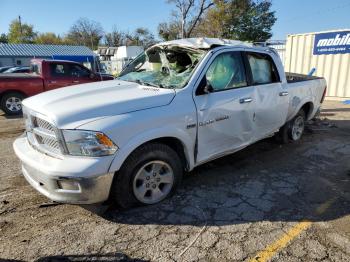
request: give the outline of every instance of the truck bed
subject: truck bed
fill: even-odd
[[[10,73],[8,74],[0,74],[0,96],[6,92],[10,91],[13,92],[17,92],[21,93],[26,97],[34,95],[44,91],[44,84],[43,80],[39,75],[23,73]]]
[[[306,81],[320,79],[322,79],[322,77],[312,76],[301,74],[294,73],[288,72],[286,72],[286,78],[288,83],[292,83]]]
[[[286,77],[288,84],[289,99],[290,99],[289,103],[289,107],[287,121],[294,117],[299,109],[298,105],[305,104],[305,101],[312,101],[313,105],[313,114],[309,114],[308,118],[314,115],[315,111],[319,109],[322,97],[326,88],[326,82],[323,77],[311,76],[300,74],[286,72]]]

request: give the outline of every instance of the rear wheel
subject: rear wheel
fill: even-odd
[[[18,115],[22,114],[22,100],[24,99],[24,95],[20,93],[16,92],[12,92],[4,95],[1,100],[1,109],[8,115]]]
[[[305,114],[303,110],[300,110],[296,116],[291,120],[288,130],[288,136],[291,141],[296,141],[300,140],[304,132],[305,128]]]
[[[115,201],[118,205],[124,208],[127,208],[138,205],[147,205],[159,203],[173,193],[182,179],[183,169],[180,158],[174,150],[167,145],[156,143],[151,143],[142,146],[134,151],[125,162],[120,170],[115,176],[111,190],[111,199]]]
[[[293,142],[296,141],[300,140],[304,132],[305,126],[305,112],[301,109],[296,116],[291,120],[287,122],[284,126],[280,128],[279,132],[276,135],[277,141],[283,144],[285,144],[291,141]]]

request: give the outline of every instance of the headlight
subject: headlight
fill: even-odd
[[[76,130],[62,130],[67,150],[68,150],[68,154],[76,156],[89,156],[93,157],[111,155],[115,153],[118,148],[106,135],[101,132],[90,131]]]

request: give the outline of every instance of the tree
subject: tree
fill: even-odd
[[[201,19],[205,13],[213,4],[213,2],[209,0],[168,0],[167,2],[175,5],[176,9],[172,11],[173,21],[169,23],[161,23],[159,26],[159,36],[168,38],[173,37],[175,32],[174,29],[178,29],[179,31],[177,35],[181,38],[186,38],[190,37],[198,24],[200,23]]]
[[[158,27],[158,33],[161,38],[166,41],[167,41],[180,38],[180,33],[179,35],[180,29],[178,23],[174,22],[168,22],[170,23],[162,22],[164,23],[160,23]]]
[[[110,33],[106,33],[104,37],[104,42],[106,46],[115,47],[122,46],[120,45],[125,45],[126,37],[124,32],[118,30],[116,26],[115,25]]]
[[[250,41],[254,42],[265,41],[272,37],[271,29],[277,19],[275,16],[275,12],[270,11],[272,4],[270,1],[266,0],[261,2],[247,1],[251,3],[249,3],[247,9],[243,13],[241,17],[235,17],[232,21],[232,25],[228,33],[232,36],[243,41]]]
[[[155,43],[155,40],[154,35],[146,28],[140,27],[136,29],[133,35],[128,35],[129,41],[130,39],[132,43],[139,46],[144,46],[142,47],[146,48]]]
[[[42,33],[38,34],[36,38],[35,39],[35,43],[38,44],[54,44],[56,45],[65,44],[63,39],[54,33],[50,32],[46,32],[48,33]]]
[[[33,25],[28,25],[30,24],[22,23],[19,18],[19,20],[15,19],[10,23],[8,37],[8,42],[11,43],[33,43],[36,36],[36,32],[34,32]]]
[[[2,33],[0,36],[0,43],[8,43],[8,38],[6,34]]]
[[[104,36],[104,32],[102,27],[99,23],[92,20],[90,20],[86,18],[80,18],[74,23],[70,29],[66,38],[69,43],[88,46],[89,47],[93,50],[98,47],[98,45],[100,41],[103,37]]]
[[[250,0],[214,0],[215,8],[210,9],[203,20],[201,24],[197,29],[196,34],[211,37],[229,38],[238,40],[255,42],[260,41],[265,41],[272,37],[271,29],[276,21],[275,13],[270,10],[272,5],[269,0],[256,1]]]
[[[194,33],[196,36],[209,37],[224,38],[229,36],[225,35],[228,27],[228,22],[232,14],[230,5],[230,1],[214,0],[214,5],[207,13],[203,18],[201,23],[196,28]]]

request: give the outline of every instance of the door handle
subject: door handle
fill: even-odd
[[[245,103],[249,103],[253,101],[253,99],[249,97],[247,98],[242,98],[238,101],[242,104]]]
[[[290,94],[286,91],[283,91],[279,93],[279,96],[287,96]]]
[[[74,83],[78,83],[80,82],[76,80],[74,81],[72,82]]]
[[[58,82],[56,81],[49,81],[50,84],[54,84]]]

